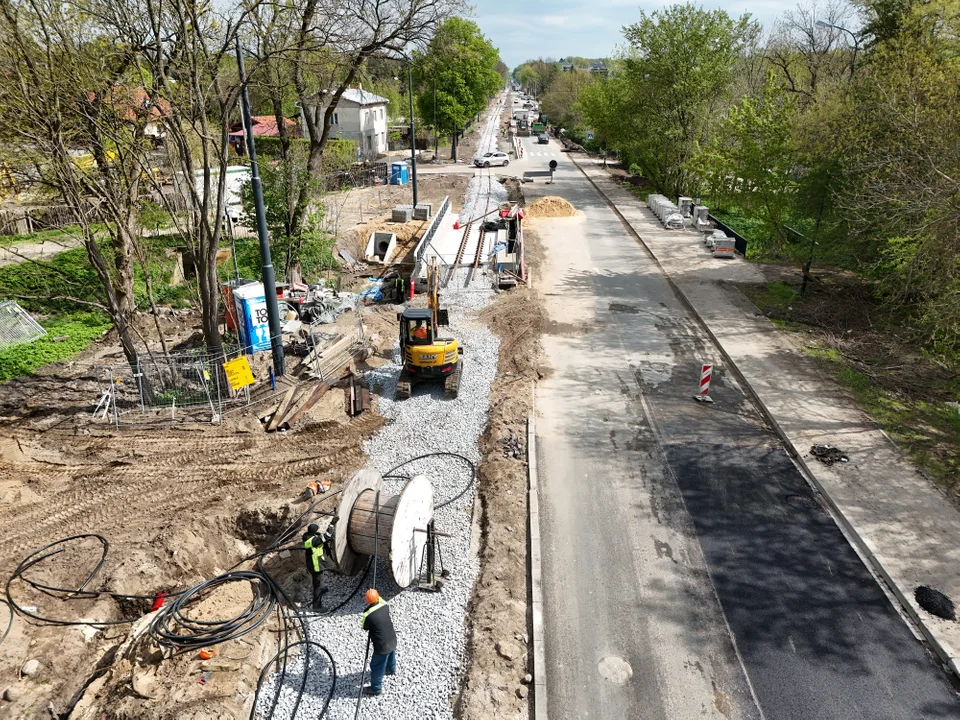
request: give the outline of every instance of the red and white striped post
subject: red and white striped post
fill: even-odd
[[[703,364],[701,370],[698,394],[693,397],[700,402],[712,403],[713,401],[709,395],[709,391],[712,375],[712,365],[708,364]]]

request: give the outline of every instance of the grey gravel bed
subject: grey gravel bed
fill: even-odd
[[[439,540],[442,560],[450,575],[440,594],[395,587],[385,560],[380,560],[376,585],[389,604],[398,635],[398,675],[385,678],[383,696],[363,699],[359,717],[378,719],[451,718],[465,665],[467,635],[466,610],[479,570],[479,562],[469,548],[476,487],[471,484],[471,467],[456,458],[423,458],[396,471],[404,475],[427,474],[434,479],[435,504],[449,503],[435,511],[436,528],[453,536]],[[468,287],[464,287],[469,270],[461,269],[442,294],[442,304],[450,310],[450,332],[464,348],[464,364],[458,399],[445,399],[442,385],[419,385],[410,399],[394,401],[400,366],[399,346],[395,348],[391,363],[368,373],[371,390],[379,396],[379,412],[393,421],[363,445],[372,465],[384,474],[405,460],[431,452],[458,452],[474,463],[480,461],[478,441],[488,422],[488,395],[497,368],[499,339],[471,314],[489,303],[493,296],[490,276],[480,272]],[[364,608],[363,591],[373,585],[372,570],[357,595],[332,617],[313,617],[309,623],[310,639],[325,646],[333,656],[337,670],[336,691],[325,716],[334,720],[348,720],[354,716],[367,637],[360,627],[360,616]],[[330,687],[331,669],[321,652],[313,648],[305,691],[296,718],[316,718]],[[303,659],[290,661],[273,719],[291,718],[292,707],[303,676]],[[332,577],[329,605],[340,603],[356,587],[361,578]],[[495,181],[491,184],[470,182],[467,201],[475,204],[487,201],[479,196],[501,186]],[[278,678],[276,674],[266,685],[258,711],[265,717]],[[397,494],[405,481],[401,479],[386,479],[385,494]],[[305,575],[298,600],[306,602],[310,590]]]

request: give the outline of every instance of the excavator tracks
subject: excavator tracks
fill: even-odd
[[[406,370],[402,370],[398,379],[396,393],[396,399],[399,400],[407,399],[412,395],[413,381],[411,375]]]
[[[444,384],[445,394],[447,398],[454,399],[457,397],[461,378],[463,363],[463,358],[461,354],[458,360],[453,371],[445,380]]]

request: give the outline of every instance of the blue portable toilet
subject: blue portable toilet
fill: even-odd
[[[251,283],[234,289],[233,296],[236,307],[240,340],[246,354],[251,354],[271,349],[271,344],[267,314],[264,288],[262,283]]]
[[[400,185],[407,184],[408,180],[408,167],[406,162],[393,162],[391,165],[391,178],[390,183],[393,185]]]

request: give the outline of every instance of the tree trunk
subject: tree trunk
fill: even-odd
[[[111,279],[107,263],[92,232],[88,227],[84,229],[84,244],[90,261],[100,279],[103,286],[106,300],[106,308],[117,331],[119,339],[124,355],[134,374],[138,373],[138,364],[139,356],[130,333],[129,325],[132,320],[132,313],[125,313],[121,308],[114,284]]]

